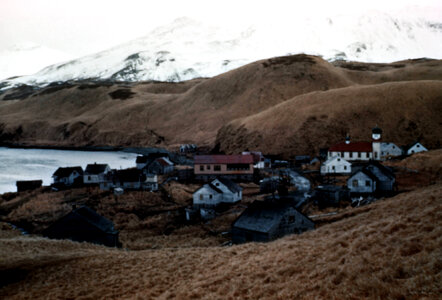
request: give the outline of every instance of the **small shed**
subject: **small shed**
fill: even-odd
[[[255,200],[237,219],[232,226],[232,242],[238,244],[248,242],[267,242],[288,234],[299,233],[309,230],[314,229],[315,226],[313,221],[293,207],[289,202],[272,200],[260,201]]]
[[[69,239],[74,241],[94,243],[112,247],[119,247],[120,245],[118,238],[119,231],[115,230],[113,222],[107,219],[88,207],[82,205],[82,207],[75,209],[48,227],[43,233],[44,236],[54,239]]]
[[[42,180],[30,180],[26,181],[16,181],[17,191],[18,192],[26,191],[29,190],[33,190],[41,187],[42,185]]]
[[[322,207],[329,206],[337,206],[340,201],[347,201],[350,199],[350,195],[349,190],[345,187],[341,186],[329,185],[321,185],[316,187],[313,195],[313,199],[317,201],[318,205]]]

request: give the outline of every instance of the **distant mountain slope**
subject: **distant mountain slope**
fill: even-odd
[[[368,11],[361,15],[343,15],[324,17],[295,16],[278,20],[260,20],[260,24],[251,24],[239,26],[232,26],[228,29],[209,25],[187,18],[176,19],[173,23],[159,27],[143,37],[104,51],[70,61],[49,66],[34,75],[22,77],[7,81],[8,85],[26,84],[31,85],[41,85],[59,81],[92,79],[130,81],[152,80],[177,82],[202,77],[212,77],[254,61],[266,58],[296,53],[304,53],[320,55],[329,60],[341,59],[370,62],[390,62],[404,59],[421,57],[442,58],[442,24],[408,15],[396,15],[372,11]]]
[[[228,152],[235,152],[246,149],[258,149],[275,154],[301,153],[315,151],[320,147],[339,141],[348,131],[356,139],[368,139],[370,128],[376,124],[384,128],[386,137],[401,144],[420,137],[428,147],[440,147],[441,136],[440,125],[440,101],[442,78],[442,62],[435,60],[413,60],[387,64],[340,63],[334,65],[318,57],[303,55],[295,55],[258,61],[209,79],[198,79],[177,83],[153,82],[131,83],[95,82],[71,82],[55,84],[36,90],[32,87],[23,87],[10,90],[0,96],[0,143],[16,143],[32,145],[89,146],[107,145],[116,146],[159,146],[172,148],[182,143],[195,143],[201,146],[217,147]],[[7,99],[22,99],[17,101]]]

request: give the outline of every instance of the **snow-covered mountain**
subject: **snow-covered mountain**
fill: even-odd
[[[170,81],[181,81],[199,77],[211,77],[259,59],[289,54],[304,53],[320,55],[329,60],[341,59],[368,62],[388,62],[421,57],[442,58],[442,23],[419,18],[405,17],[372,11],[359,15],[340,15],[332,17],[294,17],[290,19],[261,21],[257,24],[250,24],[246,26],[219,26],[209,25],[187,18],[180,18],[169,24],[155,29],[146,36],[101,52],[63,63],[52,65],[33,75],[16,78],[5,82],[8,86],[22,84],[42,85],[56,81],[78,80],[85,79],[133,81],[147,80]]]
[[[16,76],[25,75],[29,74],[29,70],[33,73],[37,72],[51,64],[66,61],[74,58],[72,55],[31,42],[21,42],[0,50],[0,79]]]

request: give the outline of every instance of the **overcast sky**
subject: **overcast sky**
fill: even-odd
[[[110,47],[147,34],[155,27],[166,24],[179,17],[185,16],[226,26],[236,26],[234,24],[259,22],[263,20],[268,22],[275,18],[292,18],[299,14],[312,16],[336,14],[350,14],[373,9],[384,11],[401,11],[412,12],[442,22],[442,0],[420,0],[416,1],[406,0],[381,0],[361,1],[349,0],[321,1],[313,0],[300,2],[291,0],[287,1],[271,0],[273,1],[226,0],[222,1],[182,0],[155,1],[143,0],[74,0],[0,0],[0,51],[13,45],[24,42],[31,42],[68,53],[73,56],[80,56],[106,49]]]

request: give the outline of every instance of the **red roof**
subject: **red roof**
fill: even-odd
[[[196,155],[194,159],[194,163],[197,164],[252,164],[253,162],[253,156],[251,155]]]
[[[346,142],[342,142],[340,143],[335,145],[329,148],[330,153],[331,152],[372,152],[372,143],[370,142],[351,142],[348,144],[344,143]]]

